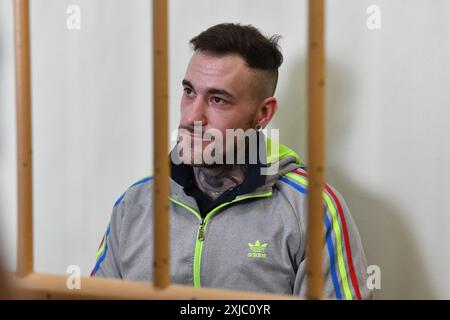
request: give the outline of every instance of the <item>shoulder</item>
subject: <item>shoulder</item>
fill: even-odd
[[[302,213],[304,216],[306,213],[306,205],[308,186],[308,174],[306,166],[302,166],[288,172],[280,176],[275,186],[291,203],[295,208],[300,206],[304,209]],[[348,208],[343,196],[334,186],[329,183],[325,182],[323,192],[323,197],[324,203],[329,211],[336,212],[347,215]]]
[[[115,202],[113,208],[115,209],[121,206],[121,207],[131,205],[142,204],[142,202],[148,201],[151,194],[153,183],[153,176],[149,175],[136,181],[129,186]]]

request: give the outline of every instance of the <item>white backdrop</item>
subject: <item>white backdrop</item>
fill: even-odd
[[[450,205],[444,201],[450,194],[450,169],[445,165],[450,159],[446,123],[450,117],[450,37],[450,2],[446,0],[409,0],[407,7],[402,0],[348,0],[328,2],[327,21],[327,179],[345,196],[362,237],[369,263],[380,266],[382,278],[377,298],[450,298],[450,279],[446,274],[450,267],[450,252],[445,247],[450,241]],[[68,265],[80,265],[83,275],[88,275],[94,264],[97,247],[105,230],[114,202],[132,182],[151,172],[151,96],[151,8],[149,0],[31,0],[34,170],[35,267],[37,271],[64,274]],[[181,82],[191,53],[188,40],[209,26],[222,22],[238,22],[255,25],[268,35],[281,34],[284,57],[277,94],[280,108],[271,128],[281,128],[281,142],[294,148],[306,160],[306,1],[243,0],[198,0],[192,1],[171,0],[170,5],[170,128],[175,129],[179,120],[178,105],[182,90]],[[7,269],[15,269],[17,191],[16,172],[12,0],[0,0],[0,238]],[[81,10],[81,30],[69,30],[66,26],[68,5],[78,5]],[[365,11],[371,4],[381,8],[381,30],[368,30],[366,23],[369,16]]]

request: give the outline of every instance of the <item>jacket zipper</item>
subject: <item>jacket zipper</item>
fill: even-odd
[[[204,241],[205,237],[204,238],[204,233],[205,219],[202,219],[201,223],[199,227],[198,237],[196,238],[200,241]]]
[[[201,287],[200,276],[201,258],[205,236],[206,227],[208,222],[213,215],[222,208],[230,204],[246,199],[253,198],[268,197],[272,195],[272,191],[266,193],[253,195],[232,200],[232,201],[224,203],[215,208],[206,214],[205,218],[201,218],[201,216],[196,210],[189,206],[185,205],[185,204],[170,197],[169,198],[171,201],[183,207],[192,213],[200,220],[200,224],[198,228],[197,235],[194,252],[193,271],[193,279],[194,287]]]

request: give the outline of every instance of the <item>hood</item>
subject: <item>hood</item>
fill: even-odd
[[[266,175],[266,181],[264,185],[257,189],[257,191],[267,190],[272,188],[273,184],[277,181],[279,177],[299,167],[304,167],[301,157],[293,150],[287,146],[276,142],[266,136],[261,132],[265,139],[260,139],[260,141],[264,141],[264,145],[259,146],[265,151],[265,153],[261,152],[261,162],[267,165],[262,170],[262,174]]]
[[[302,160],[300,156],[293,150],[283,144],[277,143],[272,140],[264,135],[266,148],[266,157],[268,163],[275,163],[280,161],[284,159],[289,159],[294,162],[298,164],[302,164]]]

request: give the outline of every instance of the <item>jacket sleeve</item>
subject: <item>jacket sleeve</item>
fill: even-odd
[[[323,194],[324,202],[324,229],[325,235],[323,251],[322,250],[324,285],[323,298],[328,299],[340,299],[349,300],[372,299],[372,291],[367,288],[367,262],[359,233],[349,211],[349,209],[343,197],[331,185],[327,184]],[[304,258],[301,262],[296,274],[294,290],[294,295],[306,296],[307,287],[306,270],[307,258]]]
[[[101,242],[98,250],[95,265],[91,273],[91,277],[116,278],[122,279],[119,257],[119,239],[121,227],[123,205],[124,204],[118,201],[115,205],[112,211],[111,218]]]

